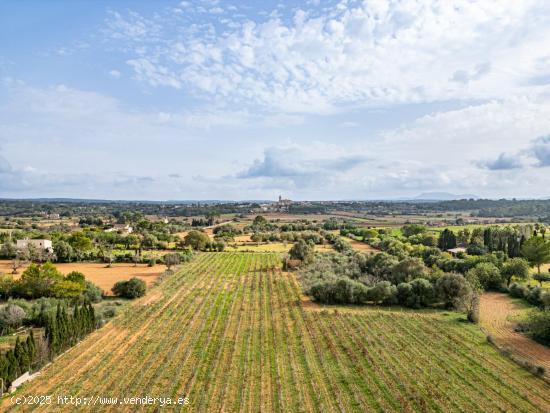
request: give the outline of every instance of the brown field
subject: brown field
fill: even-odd
[[[243,243],[252,242],[251,239],[251,234],[242,234],[244,235],[239,235],[235,237],[234,236],[234,241],[238,243]]]
[[[363,242],[355,240],[352,239],[347,237],[343,237],[344,240],[350,244],[353,250],[365,253],[366,252],[378,252],[380,251]]]
[[[515,302],[507,295],[500,293],[486,293],[482,295],[480,305],[480,325],[495,339],[496,343],[508,349],[512,354],[537,366],[545,366],[546,374],[550,378],[550,348],[535,342],[525,335],[514,331],[514,327],[519,319],[526,313],[527,309],[523,306]]]
[[[149,268],[146,264],[139,264],[135,267],[129,263],[115,263],[108,269],[104,263],[60,263],[55,265],[64,275],[72,271],[78,271],[83,273],[87,279],[97,285],[109,295],[112,287],[116,282],[123,280],[127,280],[132,277],[136,277],[141,279],[146,282],[150,287],[154,282],[165,270],[165,265],[157,265]],[[0,260],[0,272],[11,274],[11,261],[7,260]],[[18,270],[16,278],[23,272],[24,266]]]

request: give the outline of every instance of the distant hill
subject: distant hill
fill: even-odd
[[[476,195],[472,194],[454,194],[446,192],[426,192],[428,193],[423,193],[414,198],[416,200],[427,200],[440,201],[466,199],[479,199],[480,197]]]

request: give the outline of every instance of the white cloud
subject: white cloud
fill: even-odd
[[[109,71],[109,75],[114,78],[117,79],[121,77],[121,72],[117,70],[114,69]]]
[[[128,60],[138,79],[153,84],[185,89],[198,95],[215,96],[230,102],[259,105],[276,111],[326,113],[350,105],[373,106],[455,99],[490,99],[544,89],[545,85],[533,84],[529,81],[549,74],[547,40],[550,36],[550,28],[542,16],[550,16],[550,6],[544,0],[489,0],[482,2],[464,1],[408,1],[349,3],[343,1],[333,8],[297,10],[290,20],[272,16],[263,22],[228,20],[224,30],[215,30],[209,23],[180,28],[176,19],[163,30],[153,16],[150,20],[134,13],[126,16],[115,13],[111,23],[112,38],[127,38],[129,33],[138,33],[130,40],[130,49],[135,56]],[[158,42],[142,36],[151,31]]]

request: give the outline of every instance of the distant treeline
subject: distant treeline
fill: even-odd
[[[58,214],[62,217],[79,217],[112,215],[116,217],[126,212],[133,213],[139,212],[144,215],[159,215],[173,217],[181,216],[186,217],[201,215],[217,215],[231,213],[246,213],[252,209],[259,208],[258,204],[248,202],[242,203],[205,203],[201,202],[195,203],[166,203],[131,201],[99,201],[77,200],[64,201],[52,200],[0,200],[0,216],[23,217],[30,217],[42,215]]]
[[[126,212],[139,213],[146,215],[181,216],[186,217],[203,215],[214,216],[230,213],[243,214],[259,208],[259,204],[254,202],[205,202],[187,203],[169,202],[121,201],[58,200],[0,200],[0,216],[30,217],[42,214],[58,214],[62,216],[76,216],[80,217],[112,215],[116,217]],[[289,208],[289,213],[300,214],[315,214],[335,212],[360,212],[379,215],[402,214],[406,215],[438,213],[448,211],[471,211],[473,216],[502,218],[519,217],[535,217],[543,221],[550,221],[550,200],[514,200],[464,199],[445,201],[347,201],[294,203]]]

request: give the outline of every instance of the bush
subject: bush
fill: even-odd
[[[541,274],[534,274],[533,277],[534,280],[538,281],[541,287],[543,282],[550,282],[550,273],[549,275]],[[549,270],[550,272],[550,269]]]
[[[85,288],[84,295],[85,299],[93,303],[97,303],[101,301],[102,300],[103,292],[100,288],[91,282],[89,281],[85,281]]]
[[[157,261],[156,258],[150,258],[148,261],[148,267],[152,267],[156,265]]]
[[[144,281],[135,277],[134,277],[127,281],[120,281],[115,284],[112,289],[112,292],[117,296],[132,299],[141,297],[145,295],[146,291],[146,285]]]
[[[170,271],[172,266],[175,266],[180,264],[181,262],[180,255],[176,253],[169,253],[164,255],[163,259],[166,266],[169,271]]]
[[[420,258],[412,258],[408,257],[394,265],[391,269],[391,281],[396,285],[403,282],[408,282],[412,280],[417,278],[421,278],[425,277],[427,273],[427,269]]]
[[[346,278],[341,278],[334,281],[329,281],[319,282],[315,284],[310,288],[309,293],[314,299],[316,301],[327,304],[361,304],[367,302],[368,288],[359,282]]]
[[[115,316],[117,311],[115,306],[105,306],[102,310],[102,314],[104,318],[111,318]]]
[[[529,287],[526,295],[525,296],[526,301],[527,301],[531,304],[537,306],[541,306],[542,304],[542,299],[543,289],[538,286],[533,286],[535,287]]]
[[[419,308],[426,307],[432,303],[434,296],[434,290],[432,286],[429,281],[422,278],[418,278],[412,281],[408,284],[412,287],[411,288],[410,292],[404,303],[407,307],[415,308]]]
[[[408,300],[412,293],[412,286],[408,283],[399,283],[397,287],[397,300],[399,304],[405,306]]]
[[[289,252],[291,259],[295,259],[300,260],[305,263],[309,263],[313,260],[314,254],[314,247],[302,239],[301,238],[298,242],[293,245]]]
[[[481,262],[467,272],[466,277],[468,279],[472,278],[473,279],[477,278],[482,288],[486,290],[498,290],[502,284],[502,280],[500,272],[498,268],[493,263],[485,262]]]
[[[453,307],[458,308],[461,301],[471,289],[465,278],[460,274],[451,273],[449,274],[445,274],[436,281],[436,288],[437,294],[447,308]]]
[[[381,281],[374,286],[368,290],[367,295],[368,301],[372,301],[376,304],[395,304],[397,301],[397,288],[388,281]]]
[[[2,334],[7,334],[17,328],[21,326],[26,316],[25,310],[19,306],[13,304],[9,304],[0,308],[0,330]]]
[[[525,298],[528,292],[528,288],[524,285],[516,283],[512,283],[509,288],[509,293],[512,297],[517,298]]]
[[[477,244],[472,244],[468,246],[466,250],[467,254],[475,256],[481,256],[485,254],[487,252],[485,248],[484,247]]]
[[[548,310],[543,311],[535,310],[529,315],[528,323],[529,329],[533,338],[537,341],[546,345],[550,345],[550,311]]]

